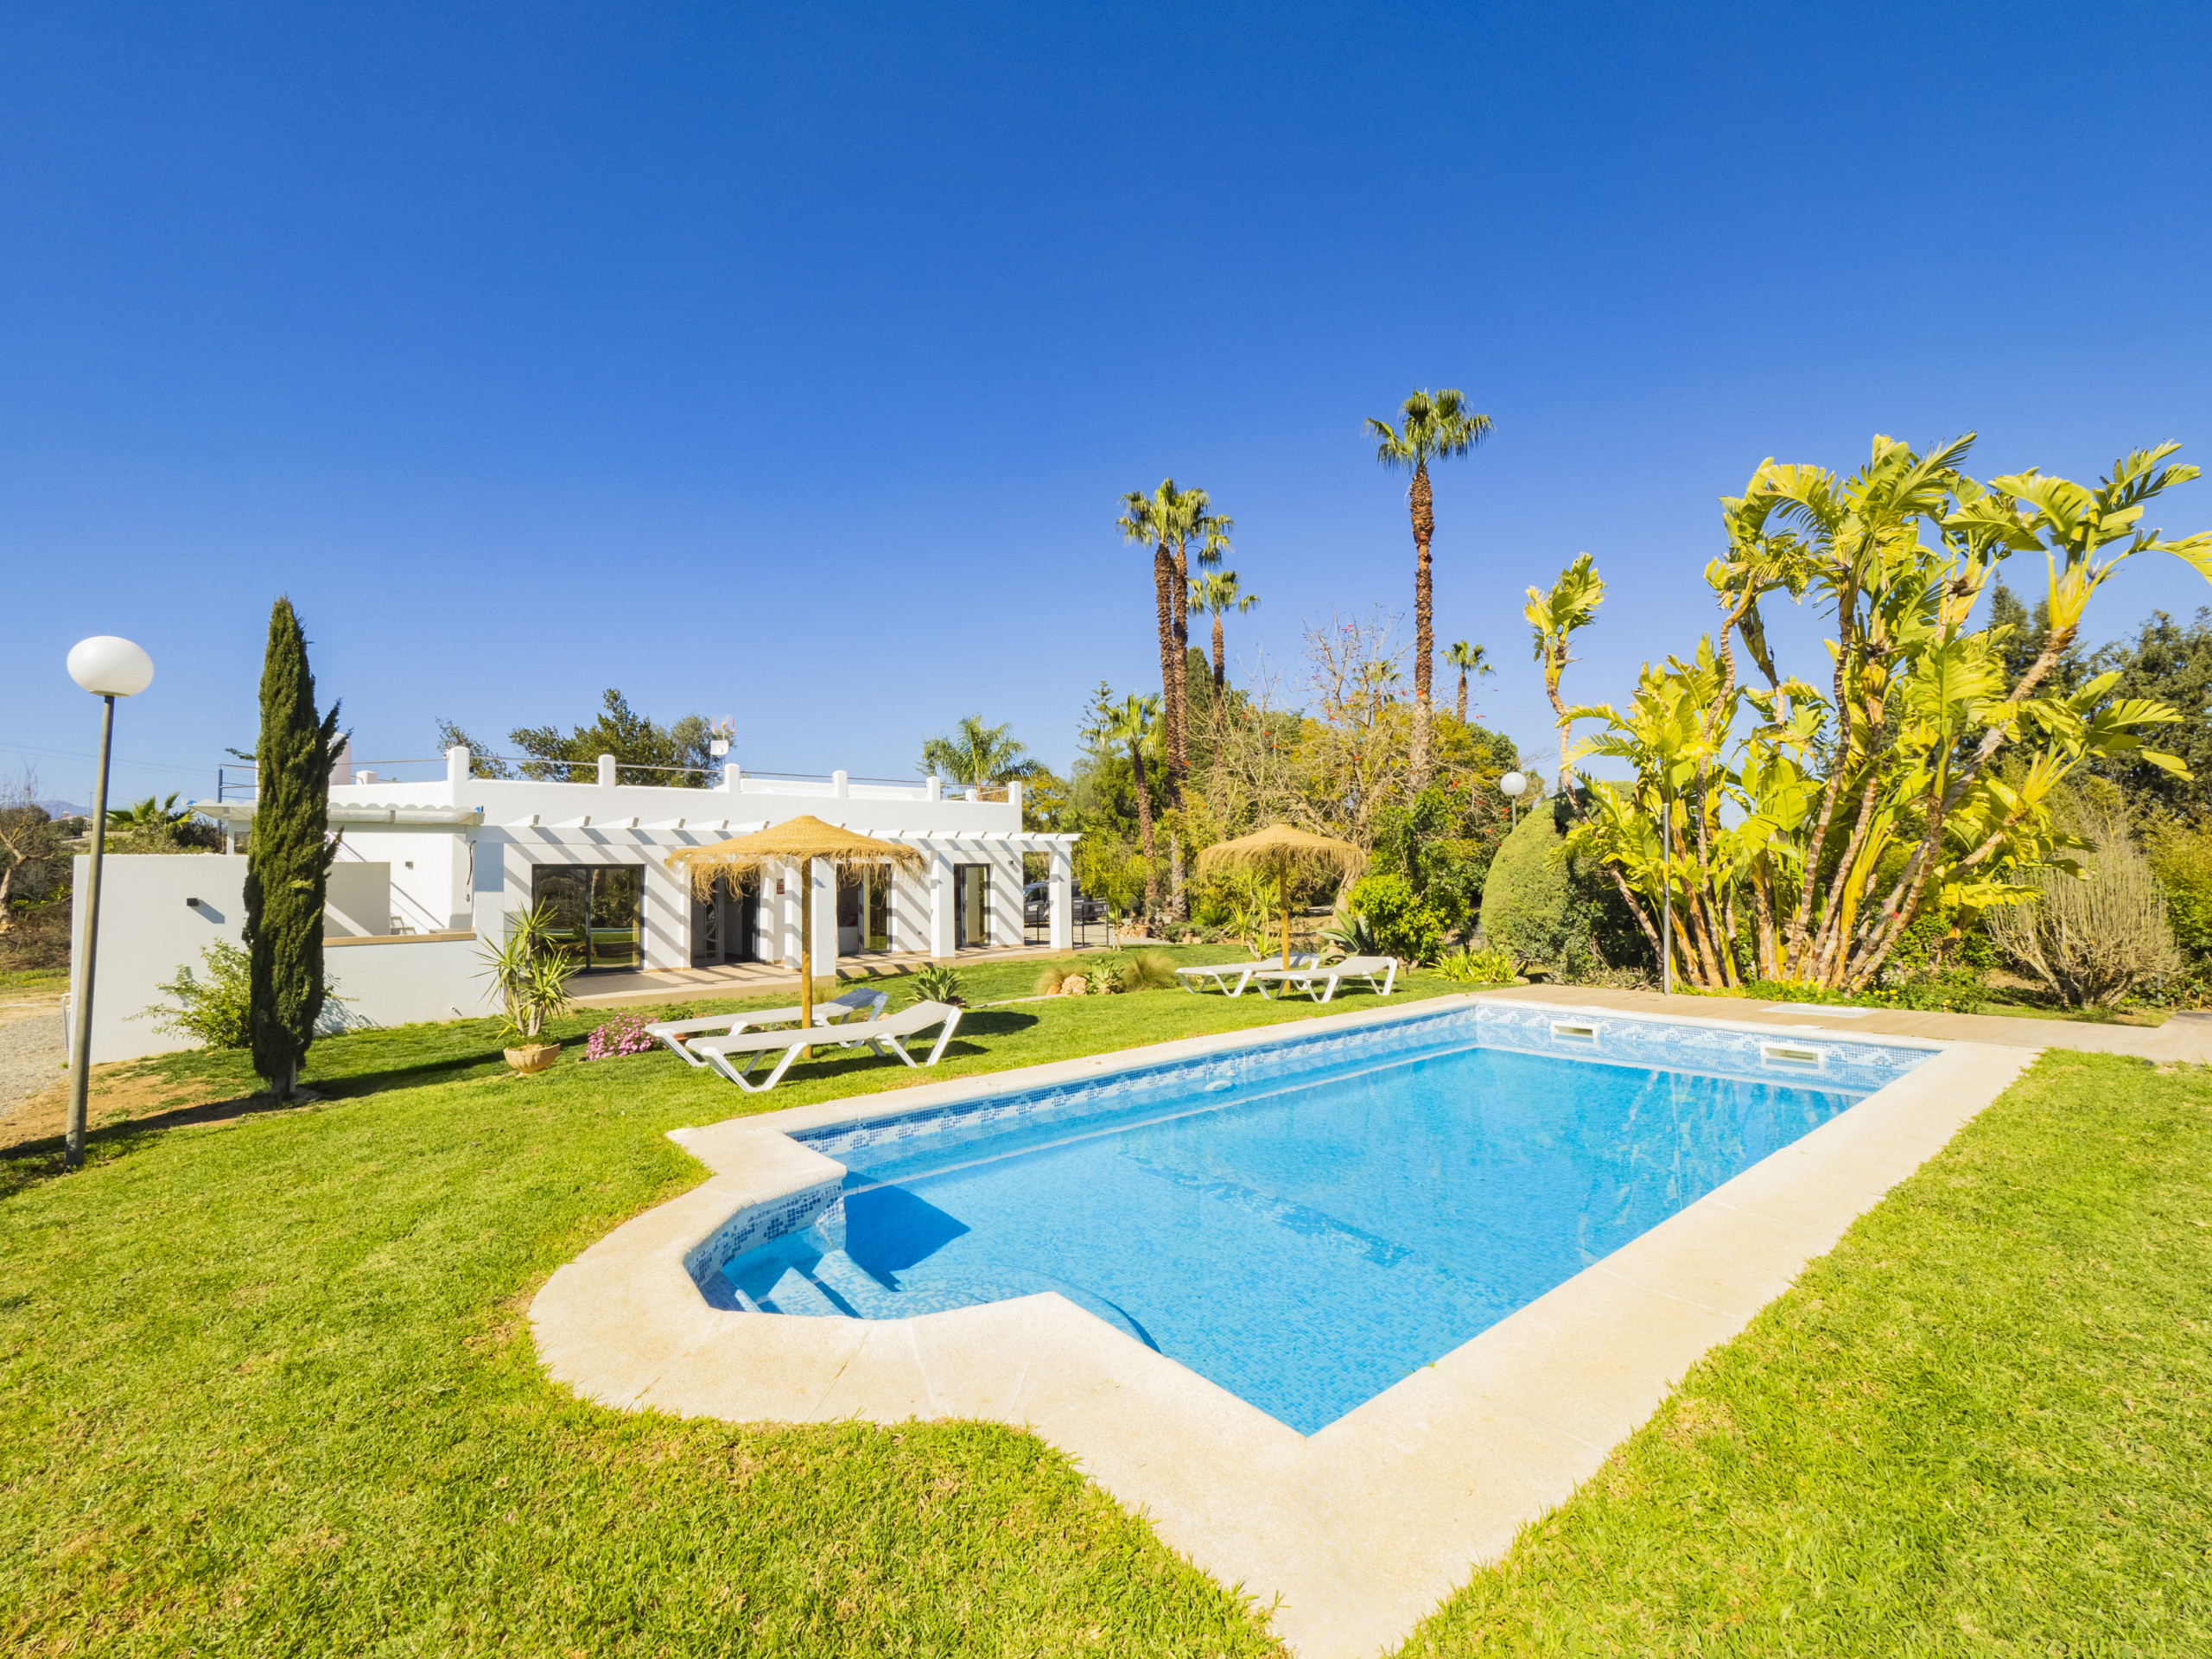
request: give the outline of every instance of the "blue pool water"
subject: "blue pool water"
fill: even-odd
[[[1551,1018],[1465,1010],[1339,1041],[1291,1040],[1222,1058],[802,1135],[848,1168],[840,1204],[809,1226],[730,1258],[720,1269],[741,1306],[791,1313],[892,1319],[1053,1289],[1303,1433],[1311,1433],[1457,1346],[1925,1058],[1924,1052],[1818,1039],[1818,1046],[1605,1019],[1555,1033]]]

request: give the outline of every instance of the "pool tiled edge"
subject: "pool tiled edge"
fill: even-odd
[[[1121,1503],[1146,1513],[1164,1540],[1219,1579],[1278,1606],[1273,1626],[1303,1658],[1370,1654],[1391,1643],[1590,1473],[1706,1351],[1728,1338],[2034,1060],[2036,1051],[1829,1034],[1827,1039],[1935,1052],[1924,1063],[1445,1357],[1307,1439],[1054,1294],[879,1323],[753,1313],[709,1305],[694,1273],[809,1219],[834,1191],[839,1166],[791,1136],[914,1118],[1014,1090],[1046,1090],[1297,1037],[1330,1037],[1469,1006],[1526,1020],[1600,1015],[1624,1051],[1661,1039],[1654,1026],[1710,1032],[1719,1047],[1790,1035],[1745,1021],[1652,1016],[1476,995],[1348,1014],[778,1112],[671,1134],[715,1173],[702,1186],[630,1221],[555,1274],[531,1309],[540,1357],[552,1377],[604,1404],[744,1421],[970,1416],[1027,1427],[1067,1453]]]

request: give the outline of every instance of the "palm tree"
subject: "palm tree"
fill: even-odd
[[[1188,599],[1191,608],[1211,612],[1212,618],[1212,666],[1214,688],[1217,699],[1225,686],[1225,655],[1222,616],[1226,612],[1247,613],[1260,603],[1258,596],[1241,592],[1236,571],[1215,572],[1189,581]]]
[[[1492,429],[1489,416],[1469,410],[1459,391],[1446,389],[1433,395],[1418,389],[1403,402],[1400,428],[1371,417],[1364,423],[1369,435],[1377,441],[1377,460],[1386,467],[1404,467],[1413,473],[1408,493],[1412,531],[1416,549],[1414,690],[1412,780],[1416,789],[1425,784],[1428,770],[1433,604],[1430,548],[1433,528],[1433,501],[1428,471],[1430,461],[1465,455]]]
[[[953,734],[926,739],[921,751],[920,768],[925,773],[941,776],[963,785],[989,785],[1034,776],[1042,769],[1042,763],[1029,756],[1025,745],[1011,736],[1011,723],[986,727],[979,714],[972,714],[959,720]]]
[[[1176,702],[1177,714],[1173,736],[1173,762],[1179,783],[1189,768],[1188,696],[1187,677],[1189,648],[1186,602],[1192,582],[1186,548],[1201,568],[1217,568],[1231,549],[1230,539],[1233,519],[1210,512],[1203,493],[1197,491],[1200,509],[1192,522],[1190,536],[1174,551],[1178,578],[1175,613],[1177,676]],[[1217,651],[1216,689],[1221,682]]]
[[[1125,747],[1129,753],[1138,809],[1141,843],[1147,867],[1145,896],[1147,915],[1157,915],[1161,906],[1154,842],[1153,811],[1146,762],[1147,752],[1159,753],[1160,734],[1159,718],[1161,698],[1131,694],[1118,706],[1103,702],[1103,690],[1097,720],[1084,735],[1106,743]]]
[[[1198,489],[1180,490],[1167,478],[1149,497],[1135,491],[1122,497],[1123,512],[1116,524],[1127,541],[1152,546],[1162,678],[1166,794],[1171,803],[1188,760],[1185,715],[1186,684],[1188,569],[1193,543],[1199,564],[1217,564],[1230,550],[1230,519],[1211,514],[1207,493]]]
[[[152,795],[132,805],[110,809],[107,821],[111,828],[135,829],[161,829],[181,823],[192,817],[191,808],[178,808],[179,794],[173,792],[162,801]]]
[[[1448,647],[1444,654],[1446,661],[1458,669],[1459,676],[1455,713],[1458,720],[1464,725],[1467,720],[1468,682],[1471,673],[1480,676],[1491,676],[1495,671],[1486,661],[1486,647],[1461,640]]]

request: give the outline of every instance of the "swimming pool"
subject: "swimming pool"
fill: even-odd
[[[796,1132],[794,1138],[844,1166],[841,1192],[810,1224],[703,1268],[741,1307],[770,1313],[886,1320],[1053,1291],[1303,1433],[1312,1433],[1483,1331],[1927,1058],[1923,1048],[1485,1005],[1315,1036],[1292,1036],[1218,1056]]]

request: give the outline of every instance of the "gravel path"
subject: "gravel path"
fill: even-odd
[[[10,1018],[17,1010],[0,1007],[0,1116],[10,1110],[19,1101],[61,1080],[66,1059],[60,1012],[30,1013],[23,1017]]]

